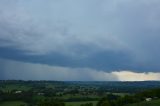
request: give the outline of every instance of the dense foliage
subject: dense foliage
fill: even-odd
[[[103,98],[98,102],[97,106],[123,106],[128,104],[137,103],[141,102],[146,100],[146,98],[156,99],[160,98],[160,89],[151,89],[153,90],[142,91],[144,92],[133,94],[135,95],[125,95],[124,97],[120,97],[113,99],[106,97],[107,98]]]

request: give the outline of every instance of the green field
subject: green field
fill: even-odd
[[[61,98],[65,99],[74,98],[86,98],[84,97],[93,98],[101,98],[99,96],[95,95],[86,95],[88,96],[84,95],[76,94],[75,95],[69,94],[65,95],[64,94]]]
[[[5,102],[0,104],[0,106],[27,106],[27,104],[23,102],[19,101],[13,101],[9,102]],[[68,102],[64,103],[67,105],[65,106],[80,106],[81,104],[92,103],[93,103],[93,106],[96,106],[97,102],[98,101],[86,101],[84,102]]]
[[[85,102],[66,102],[66,106],[80,106],[81,104],[92,103],[93,103],[93,106],[96,106],[97,102],[98,101],[87,101]]]
[[[10,84],[12,85],[6,85],[6,86],[2,88],[1,86],[0,89],[1,90],[5,92],[11,91],[14,90],[19,90],[26,91],[30,89],[31,89],[31,88],[27,86],[18,85],[14,85]]]
[[[127,105],[125,106],[160,106],[160,100],[152,100],[154,101],[146,102],[146,101],[138,103]]]
[[[111,94],[117,95],[123,97],[126,95],[132,95],[129,93],[113,93]]]
[[[5,102],[0,104],[0,106],[27,106],[27,104],[23,102],[19,101],[13,101],[9,102]]]

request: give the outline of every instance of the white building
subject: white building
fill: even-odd
[[[22,91],[15,91],[15,95],[16,94],[22,93]]]
[[[151,99],[153,98],[147,98],[144,100],[149,101],[153,100]]]

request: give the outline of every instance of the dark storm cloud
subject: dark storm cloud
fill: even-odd
[[[0,74],[0,78],[2,79],[6,79],[25,80],[50,80],[69,81],[133,81],[156,80],[160,80],[160,73],[148,72],[144,72],[142,73],[138,72],[138,73],[130,71],[119,71],[107,72],[99,70],[92,69],[86,68],[70,68],[66,67],[50,66],[42,64],[28,63],[21,62],[4,59],[0,59],[0,63],[4,63],[2,64],[0,64],[1,65],[1,69],[3,69],[3,71],[1,70],[3,74]]]
[[[159,47],[160,45],[159,41],[160,37],[160,0],[154,0],[150,1],[142,0],[135,1],[135,0],[65,0],[39,0],[38,2],[33,0],[15,0],[14,2],[9,0],[0,0],[0,56],[1,58],[34,63],[39,63],[54,66],[60,66],[74,68],[91,68],[97,70],[102,70],[110,72],[114,70],[131,70],[139,72],[151,71],[158,72],[160,63],[160,51]]]

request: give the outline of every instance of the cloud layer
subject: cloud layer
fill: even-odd
[[[4,63],[0,65],[2,70],[0,77],[2,79],[8,79],[27,80],[49,80],[68,81],[137,81],[156,80],[160,80],[160,73],[149,72],[145,73],[137,73],[130,71],[119,71],[107,72],[100,70],[89,69],[79,68],[71,68],[65,67],[51,66],[40,64],[34,64],[21,62],[8,60],[0,59],[0,63]],[[5,73],[2,73],[3,72]]]
[[[0,15],[1,23],[1,37],[0,37],[2,45],[3,46],[15,47],[17,49],[24,50],[28,53],[35,54],[45,54],[55,52],[61,52],[65,54],[67,53],[71,55],[75,54],[79,55],[79,52],[85,53],[88,52],[92,52],[96,49],[109,50],[114,50],[120,48],[126,48],[124,42],[119,39],[117,35],[113,35],[109,30],[110,25],[107,25],[107,21],[105,24],[103,22],[107,20],[101,20],[102,16],[106,12],[101,7],[102,3],[101,2],[98,6],[95,11],[95,7],[98,1],[94,0],[93,2],[85,1],[71,1],[73,0],[67,1],[66,0],[60,1],[48,1],[48,2],[41,0],[38,4],[33,1],[23,1],[17,0],[17,2],[7,4],[7,1],[1,3],[1,17]],[[42,6],[44,8],[39,8]]]
[[[159,48],[160,44],[159,40],[160,38],[160,0],[154,0],[150,1],[142,0],[135,1],[135,0],[67,0],[41,0],[37,1],[33,0],[16,0],[12,1],[8,0],[0,0],[0,58],[15,60],[22,62],[42,64],[61,67],[68,67],[68,70],[76,68],[77,69],[89,69],[94,70],[89,72],[104,74],[106,71],[106,75],[116,70],[135,70],[132,76],[141,75],[142,73],[142,79],[153,79],[157,76],[147,72],[159,72],[160,60]],[[123,72],[119,73],[116,71],[114,75],[120,74],[118,75],[124,76]],[[40,70],[38,69],[30,68],[30,70]],[[27,70],[28,74],[33,72]],[[117,80],[116,78],[123,79],[119,77],[113,77]],[[154,78],[147,77],[149,76],[154,76]],[[81,73],[81,70],[75,72]],[[1,71],[2,74],[7,72]],[[104,70],[102,72],[98,70]],[[57,71],[58,74],[61,71]],[[1,65],[0,69],[2,69]],[[4,75],[10,74],[8,73]]]

